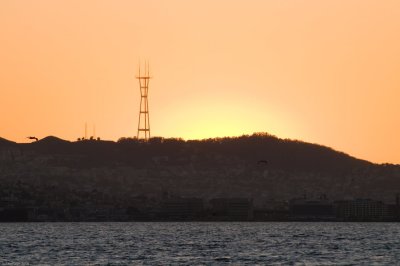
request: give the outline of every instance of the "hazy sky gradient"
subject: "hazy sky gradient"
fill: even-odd
[[[293,138],[329,146],[360,158],[376,162],[400,163],[400,113],[399,109],[400,81],[400,1],[359,1],[317,0],[313,1],[267,0],[136,1],[130,0],[106,1],[0,0],[0,136],[23,143],[30,134],[42,138],[52,134],[71,141],[83,136],[85,122],[96,125],[97,134],[104,139],[116,139],[136,135],[140,95],[138,82],[135,78],[139,59],[149,59],[153,78],[150,82],[149,97],[152,136],[195,138],[231,136],[263,131],[285,138]]]

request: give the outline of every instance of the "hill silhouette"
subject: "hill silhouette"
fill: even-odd
[[[54,136],[48,136],[44,138],[37,141],[31,142],[33,143],[28,143],[24,144],[24,146],[31,147],[33,147],[33,149],[41,152],[45,152],[50,153],[55,152],[58,150],[62,150],[67,148],[70,142],[59,138]]]
[[[67,141],[57,137],[53,136],[48,136],[44,138],[39,140],[38,142],[32,142],[36,144],[47,145],[57,145],[61,144],[70,143],[70,141]]]
[[[0,147],[4,147],[16,145],[16,143],[0,137]]]
[[[71,142],[50,136],[36,142],[14,145],[12,151],[3,152],[3,158],[0,164],[3,170],[3,177],[8,182],[20,181],[27,183],[27,187],[38,186],[40,191],[49,184],[58,185],[61,194],[68,194],[70,190],[101,191],[114,198],[137,196],[160,197],[165,192],[179,196],[207,198],[224,197],[249,197],[260,203],[268,199],[288,200],[306,194],[315,196],[323,194],[333,199],[368,197],[392,201],[400,186],[400,165],[378,165],[323,146],[295,140],[283,139],[264,133],[258,133],[253,135],[197,140],[185,140],[173,138],[152,138],[147,142],[131,138],[122,138],[117,141],[84,140]]]
[[[233,161],[238,158],[248,164],[256,166],[260,160],[268,162],[268,169],[291,171],[340,173],[348,171],[354,168],[364,167],[373,164],[367,161],[360,160],[327,147],[295,140],[281,139],[269,134],[254,134],[250,136],[232,137],[198,140],[192,140],[153,138],[148,142],[129,138],[121,138],[118,142],[89,140],[70,142],[51,136],[26,145],[26,149],[30,149],[47,153],[84,155],[86,160],[82,160],[81,165],[83,168],[89,160],[91,165],[97,165],[121,163],[134,166],[152,163],[154,157],[168,157],[169,164],[180,164],[194,156],[198,161],[211,167],[219,165],[212,157],[222,157],[226,159],[225,164],[230,164],[229,158]]]

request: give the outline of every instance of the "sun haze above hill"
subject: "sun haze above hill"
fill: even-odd
[[[18,142],[27,141],[26,136],[44,137],[51,134],[71,141],[83,136],[86,121],[90,132],[95,123],[97,135],[104,139],[116,140],[122,136],[136,136],[140,96],[138,82],[135,78],[139,60],[149,59],[152,79],[149,88],[150,122],[153,136],[195,138],[234,136],[266,131],[278,136],[323,144],[373,162],[400,163],[400,127],[398,101],[400,94],[400,49],[400,1],[353,1],[282,1],[232,0],[210,1],[153,0],[147,1],[51,1],[18,1],[2,0],[0,4],[0,136]]]

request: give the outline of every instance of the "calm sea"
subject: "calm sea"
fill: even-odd
[[[152,222],[148,223],[18,223],[0,224],[0,265],[134,265],[274,265],[395,265],[400,263],[400,223],[280,223],[264,222],[256,223],[206,222],[159,223]]]

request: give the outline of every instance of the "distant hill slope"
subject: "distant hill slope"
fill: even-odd
[[[63,150],[66,149],[71,142],[64,140],[54,136],[48,136],[44,138],[30,143],[25,143],[23,146],[28,147],[40,152],[53,153],[58,153]]]
[[[0,147],[11,146],[15,145],[16,143],[0,137]]]
[[[122,138],[118,142],[91,140],[68,142],[55,137],[48,137],[36,142],[25,144],[17,144],[14,150],[0,153],[0,169],[4,172],[0,176],[6,183],[21,180],[29,187],[34,185],[47,191],[45,187],[49,183],[58,186],[63,193],[68,193],[63,190],[69,188],[102,191],[116,197],[123,195],[146,195],[150,197],[160,197],[165,191],[175,195],[206,198],[221,197],[251,197],[261,204],[270,198],[286,200],[306,194],[317,196],[323,194],[333,199],[367,197],[392,201],[396,193],[400,193],[400,165],[379,165],[347,155],[324,146],[293,140],[282,139],[266,134],[254,134],[249,136],[200,140],[190,140],[154,138],[147,142],[131,139]]]
[[[32,142],[34,143],[44,145],[55,145],[59,144],[70,143],[70,142],[54,136],[48,136],[44,138],[39,140],[38,142]]]
[[[70,142],[51,136],[29,144],[25,148],[47,153],[84,155],[93,165],[120,163],[143,166],[152,162],[154,158],[162,156],[167,157],[170,164],[179,164],[194,158],[198,162],[215,168],[223,161],[225,165],[234,164],[237,159],[249,164],[257,165],[259,161],[268,162],[263,166],[269,169],[278,169],[288,171],[322,172],[341,173],[356,168],[372,165],[372,163],[352,157],[346,154],[321,145],[312,144],[294,140],[282,139],[266,134],[255,134],[250,136],[199,140],[190,140],[154,138],[148,142],[144,142],[133,139],[121,139],[117,142],[88,140],[74,142]],[[84,159],[81,164],[86,164]]]

